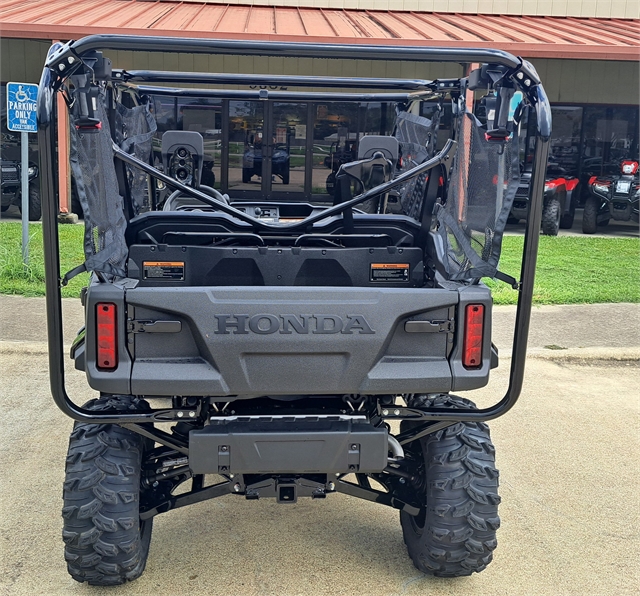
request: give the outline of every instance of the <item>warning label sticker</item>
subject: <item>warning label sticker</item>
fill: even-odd
[[[145,261],[143,264],[143,279],[184,280],[184,262],[151,262]]]
[[[409,281],[410,264],[405,263],[372,263],[370,271],[370,282],[405,282]]]

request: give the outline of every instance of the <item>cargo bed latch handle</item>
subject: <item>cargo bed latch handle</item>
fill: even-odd
[[[161,320],[157,321],[129,320],[127,326],[127,331],[131,333],[179,333],[181,330],[181,322],[177,321]]]
[[[454,328],[454,324],[453,320],[439,320],[435,321],[421,320],[411,320],[405,322],[405,332],[410,333],[440,333],[444,332],[449,333],[453,332]]]

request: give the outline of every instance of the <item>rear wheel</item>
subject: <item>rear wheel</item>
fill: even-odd
[[[583,212],[582,227],[583,234],[592,234],[596,232],[597,228],[597,219],[600,206],[600,200],[593,196],[589,196],[586,200]]]
[[[120,426],[90,423],[76,423],[70,437],[63,494],[63,536],[68,572],[78,582],[87,582],[91,585],[117,585],[138,578],[145,569],[152,529],[152,519],[141,521],[139,517],[141,470],[144,452],[152,447],[151,441]],[[90,401],[84,407],[91,410],[141,411],[149,409],[147,402],[131,396],[112,396]]]
[[[30,221],[36,221],[40,220],[41,216],[41,202],[40,198],[39,189],[34,185],[29,185],[29,200],[28,204],[29,208],[28,219]],[[21,202],[17,205],[21,213],[22,211]]]
[[[417,517],[401,512],[400,516],[404,540],[413,563],[421,572],[440,577],[459,577],[482,571],[491,561],[496,544],[496,531],[501,523],[498,514],[498,472],[495,466],[495,450],[490,438],[488,426],[482,422],[461,422],[420,439],[413,454],[423,465],[420,475],[422,481],[416,499],[423,505]],[[421,398],[421,406],[458,409],[476,407],[468,400],[448,394]]]
[[[545,203],[542,215],[542,231],[544,235],[557,236],[559,232],[562,210],[558,197],[554,197]]]

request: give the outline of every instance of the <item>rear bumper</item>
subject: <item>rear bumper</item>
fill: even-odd
[[[194,474],[279,474],[380,472],[387,466],[388,448],[388,435],[385,426],[374,427],[365,421],[336,416],[312,420],[307,417],[285,416],[280,418],[272,417],[237,418],[221,420],[212,419],[211,423],[202,429],[190,431],[189,440],[189,466]]]

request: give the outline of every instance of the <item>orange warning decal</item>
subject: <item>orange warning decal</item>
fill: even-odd
[[[372,263],[371,266],[372,269],[407,269],[411,266],[406,263],[402,264],[388,263]]]

